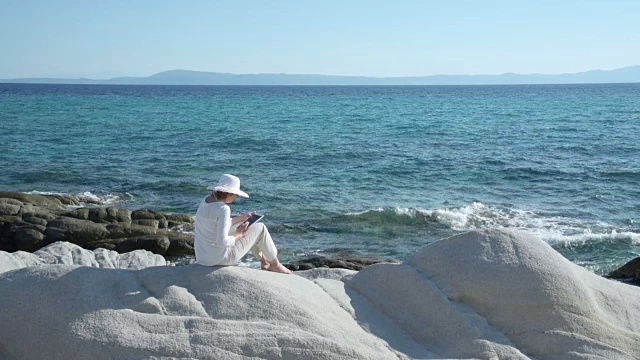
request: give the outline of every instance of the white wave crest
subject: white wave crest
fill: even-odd
[[[488,228],[512,228],[528,232],[539,237],[552,245],[564,245],[588,242],[606,242],[627,241],[640,245],[640,229],[631,225],[626,227],[616,226],[599,221],[592,221],[560,216],[552,216],[529,210],[502,208],[491,206],[479,202],[475,202],[468,205],[456,208],[425,209],[421,208],[394,208],[393,210],[397,215],[410,217],[423,216],[457,231],[467,231]],[[380,208],[351,215],[363,214],[367,212],[382,212],[387,210]]]
[[[109,193],[97,195],[89,191],[75,194],[56,192],[30,191],[25,193],[29,194],[42,195],[49,195],[72,196],[81,204],[69,206],[69,208],[76,208],[90,205],[99,206],[108,206],[133,200],[134,196],[129,193]]]

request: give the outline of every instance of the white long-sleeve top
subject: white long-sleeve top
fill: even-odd
[[[234,236],[229,236],[229,231],[232,225],[229,206],[220,201],[206,203],[206,197],[201,202],[196,213],[195,222],[195,238],[194,243],[196,262],[201,265],[212,266],[219,264],[224,259],[226,254],[234,245],[236,240]]]

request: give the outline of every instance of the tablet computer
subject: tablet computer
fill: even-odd
[[[250,226],[256,222],[260,221],[264,216],[265,215],[254,214],[246,221],[248,222],[248,226]]]

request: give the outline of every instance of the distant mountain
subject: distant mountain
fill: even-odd
[[[592,83],[635,83],[640,82],[640,66],[632,66],[613,70],[596,70],[578,73],[558,74],[519,74],[509,73],[498,75],[439,75],[419,77],[385,77],[343,76],[304,74],[237,74],[180,70],[167,71],[146,77],[122,77],[103,80],[84,79],[26,78],[0,80],[4,83],[80,84],[156,85],[477,85],[512,84],[569,84]]]

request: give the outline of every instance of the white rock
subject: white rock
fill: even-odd
[[[426,246],[403,264],[376,264],[357,273],[340,271],[311,271],[299,276],[289,276],[242,267],[164,266],[133,270],[114,270],[91,267],[40,265],[0,274],[0,354],[1,359],[172,359],[439,359],[462,358],[499,359],[640,359],[640,288],[601,278],[571,263],[542,241],[519,233],[495,230],[467,233]],[[100,258],[116,263],[107,252],[100,252]]]
[[[0,251],[0,273],[11,270],[32,266],[44,264],[54,264],[77,265],[106,268],[127,269],[140,269],[145,267],[166,265],[166,261],[162,256],[143,250],[136,250],[128,253],[120,254],[112,250],[98,249],[92,251],[84,249],[74,244],[66,242],[57,242],[31,253],[20,251],[12,253]]]
[[[136,271],[115,271],[108,269],[58,265],[26,268],[0,275],[0,324],[0,348],[8,359],[125,359],[137,358],[243,359],[248,358],[284,359],[387,359],[395,357],[381,340],[367,332],[319,286],[301,277],[239,267],[207,267],[196,265],[177,267],[152,267]]]

